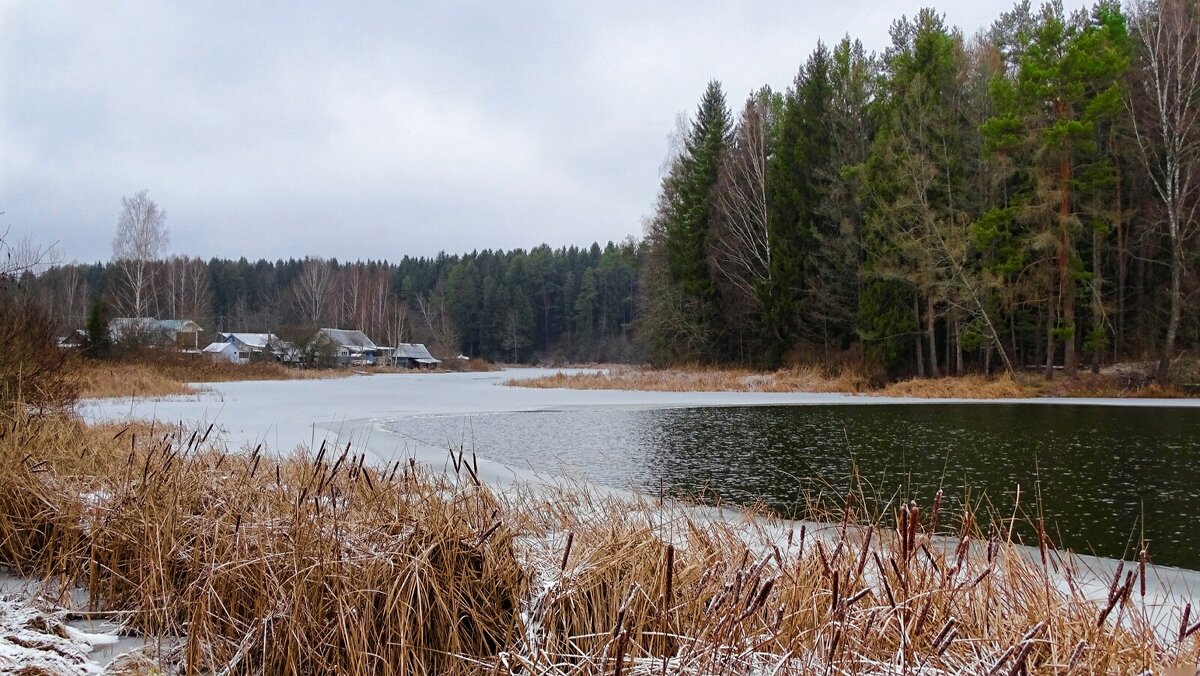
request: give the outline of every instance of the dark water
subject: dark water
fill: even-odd
[[[581,410],[402,419],[390,426],[402,435],[429,445],[464,444],[484,457],[515,467],[586,477],[593,482],[657,494],[661,485],[667,493],[740,504],[763,503],[784,515],[795,516],[813,494],[844,495],[849,487],[860,484],[875,508],[894,498],[913,498],[926,507],[940,486],[953,504],[968,496],[983,517],[988,508],[1000,517],[1010,517],[1018,484],[1026,515],[1036,514],[1035,497],[1040,493],[1041,510],[1053,540],[1076,551],[1114,557],[1136,552],[1136,541],[1146,538],[1155,563],[1200,569],[1200,409],[1019,404],[789,406],[643,410]]]

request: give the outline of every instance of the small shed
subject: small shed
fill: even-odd
[[[440,361],[432,356],[424,344],[414,343],[401,343],[396,346],[394,357],[394,364],[408,368],[435,367]]]

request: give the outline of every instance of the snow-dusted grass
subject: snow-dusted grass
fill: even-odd
[[[561,483],[494,490],[481,480],[475,459],[455,453],[449,475],[431,473],[415,462],[372,464],[354,444],[325,444],[287,458],[226,452],[207,426],[136,426],[88,430],[69,420],[12,423],[0,439],[0,560],[28,576],[86,587],[96,608],[126,612],[130,627],[148,634],[185,637],[174,658],[195,669],[244,673],[648,673],[815,673],[1017,673],[1023,670],[1130,673],[1195,662],[1200,655],[1197,617],[1156,597],[1147,568],[1128,564],[1097,585],[1045,539],[1031,552],[1008,540],[1006,520],[981,528],[972,514],[944,514],[938,506],[897,505],[885,515],[865,514],[852,494],[812,508],[810,516],[825,526],[783,522],[761,514],[717,519],[707,510]]]
[[[116,643],[118,637],[108,634],[94,634],[81,631],[64,622],[60,613],[45,612],[22,599],[0,599],[0,674],[99,674],[104,671],[89,655],[95,647]]]

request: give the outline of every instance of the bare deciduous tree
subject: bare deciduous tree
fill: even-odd
[[[1170,314],[1157,374],[1159,382],[1166,382],[1176,340],[1184,301],[1182,283],[1187,263],[1187,245],[1197,232],[1197,209],[1200,204],[1200,45],[1200,8],[1191,0],[1164,0],[1154,3],[1144,0],[1136,0],[1133,20],[1137,35],[1142,74],[1140,96],[1130,97],[1129,106],[1138,144],[1156,194],[1162,203],[1170,249]]]
[[[318,258],[306,258],[299,275],[293,284],[293,298],[297,312],[302,320],[310,326],[317,326],[325,315],[326,306],[333,287],[333,274],[328,262]]]
[[[201,259],[182,256],[173,256],[167,260],[166,264],[168,296],[166,306],[173,319],[190,319],[198,321],[209,314],[212,303],[211,278],[208,267]]]
[[[390,302],[387,314],[386,335],[391,346],[397,346],[402,343],[409,342],[412,330],[409,306],[402,301]]]
[[[165,222],[166,214],[148,195],[148,191],[143,190],[131,197],[123,197],[116,235],[113,241],[113,260],[120,272],[123,286],[118,294],[121,308],[128,316],[139,317],[147,316],[152,298],[153,279],[152,262],[156,260],[169,243],[169,234]]]
[[[440,279],[433,293],[426,297],[418,293],[415,300],[418,310],[427,329],[433,340],[442,350],[447,352],[459,349],[459,338],[446,307],[446,295],[443,283]]]
[[[747,103],[732,141],[723,158],[720,178],[715,193],[718,214],[711,247],[712,264],[723,280],[736,290],[739,304],[751,313],[760,305],[758,288],[769,281],[771,248],[768,236],[768,208],[766,190],[766,178],[769,146],[770,111],[768,94],[754,95]]]

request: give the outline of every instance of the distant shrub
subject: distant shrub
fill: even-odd
[[[18,298],[8,293],[0,292],[0,418],[8,419],[20,413],[40,415],[69,408],[77,399],[77,387],[68,372],[69,352],[58,346],[53,323],[45,312],[31,300]]]

